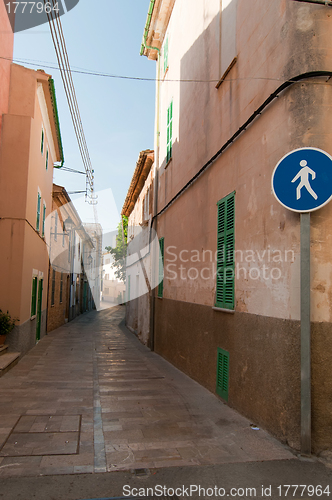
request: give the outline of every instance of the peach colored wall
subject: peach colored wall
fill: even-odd
[[[238,0],[237,29],[237,48],[238,60],[219,90],[214,87],[219,78],[220,0],[200,0],[192,10],[191,0],[176,0],[167,30],[169,41],[169,68],[160,87],[160,162],[158,211],[162,208],[215,153],[281,83],[291,77],[306,71],[329,70],[332,57],[332,21],[330,9],[283,0],[268,3],[264,0]],[[294,251],[294,259],[276,264],[281,272],[281,279],[246,280],[243,272],[236,281],[236,311],[288,319],[299,319],[299,216],[281,207],[271,193],[271,175],[276,164],[283,155],[295,148],[310,146],[321,148],[332,154],[331,127],[332,85],[324,80],[312,80],[296,84],[282,94],[206,172],[203,176],[158,219],[158,237],[165,236],[165,249],[174,244],[178,256],[180,250],[216,251],[217,235],[217,201],[236,189],[236,251],[266,252],[262,262],[256,257],[255,267],[271,266],[267,259],[267,251],[280,250],[285,261],[285,250]],[[332,321],[332,280],[330,235],[332,227],[332,205],[328,205],[312,215],[312,285],[313,321]],[[215,302],[215,278],[204,280],[183,280],[166,271],[163,297],[212,306]],[[173,98],[173,157],[166,169],[166,112]],[[207,263],[182,263],[186,270],[193,266],[200,272]],[[212,82],[181,82],[177,80],[212,80]],[[238,261],[248,272],[252,264]]]
[[[41,106],[47,106],[37,97],[38,79],[47,77],[39,73],[16,65],[12,65],[11,77],[9,114],[4,116],[3,139],[0,161],[0,217],[7,217],[6,223],[0,220],[1,242],[1,275],[7,277],[8,283],[15,283],[15,286],[10,286],[10,294],[3,287],[0,292],[0,308],[8,309],[12,315],[19,317],[21,325],[31,317],[31,291],[33,270],[37,270],[44,282],[42,310],[46,310],[47,300],[48,270],[48,255],[47,246],[42,234],[43,203],[46,202],[46,216],[52,211],[53,164],[54,158],[49,154],[48,170],[46,170],[46,151],[53,138],[46,134],[47,127],[42,118]],[[40,231],[36,230],[38,188],[41,195]],[[45,131],[44,150],[41,154],[41,137],[42,125]],[[13,222],[12,218],[20,218],[19,222]],[[12,246],[7,244],[13,240]]]
[[[5,2],[1,2],[0,7],[0,54],[1,58],[7,58],[5,59],[0,59],[0,83],[1,81],[0,90],[0,141],[1,139],[2,115],[8,111],[9,88],[10,78],[10,70],[11,60],[13,56],[13,48],[14,36],[9,21],[4,3]]]

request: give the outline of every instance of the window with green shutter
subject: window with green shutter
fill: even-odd
[[[31,316],[35,316],[36,315],[37,297],[37,291],[38,279],[37,277],[33,277],[32,282],[32,286],[31,305]]]
[[[41,203],[41,197],[40,193],[38,193],[37,206],[37,211],[36,226],[36,230],[39,231],[40,229],[40,221]]]
[[[160,238],[159,241],[159,250],[160,248],[159,257],[159,275],[158,284],[159,282],[158,289],[158,297],[162,298],[163,296],[163,288],[164,268],[164,238]]]
[[[43,154],[44,148],[44,131],[42,128],[41,139],[41,154]]]
[[[229,381],[229,353],[222,349],[218,348],[217,369],[217,379],[216,390],[217,394],[221,397],[226,401],[228,401]]]
[[[166,160],[167,164],[168,162],[172,157],[172,137],[173,117],[173,101],[171,101],[167,111],[167,153]]]
[[[234,309],[234,295],[235,281],[234,277],[235,271],[234,253],[235,249],[235,191],[218,202],[218,228],[217,251],[217,269],[216,292],[216,307],[230,309]]]
[[[46,170],[48,170],[49,155],[49,151],[47,149],[46,156]]]
[[[42,225],[42,237],[46,236],[45,235],[45,228],[46,212],[46,206],[44,202],[43,206],[43,210]]]
[[[60,287],[60,295],[59,302],[62,303],[63,301],[63,272],[61,272]]]
[[[55,302],[55,292],[56,278],[56,274],[55,269],[52,269],[52,273],[51,294],[51,306],[54,306]]]
[[[165,74],[168,67],[168,38],[167,36],[164,46],[164,72]]]

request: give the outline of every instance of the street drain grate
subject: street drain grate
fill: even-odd
[[[140,468],[142,469],[135,469],[131,472],[137,477],[146,477],[150,475],[150,470],[145,468]]]
[[[18,420],[10,434],[0,450],[0,457],[50,456],[53,455],[75,455],[79,453],[79,444],[81,428],[81,415],[23,415]]]

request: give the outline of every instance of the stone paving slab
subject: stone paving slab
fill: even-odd
[[[214,464],[250,462],[272,460],[294,459],[294,454],[262,430],[253,432],[249,421],[228,407],[219,399],[142,345],[123,325],[124,307],[116,307],[84,315],[53,332],[40,341],[12,370],[1,379],[0,388],[0,477],[73,474],[180,466],[198,466]]]

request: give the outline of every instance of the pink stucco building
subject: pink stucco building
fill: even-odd
[[[164,271],[163,285],[155,290],[155,313],[152,319],[154,329],[151,333],[156,351],[252,420],[295,448],[300,448],[300,223],[299,214],[288,211],[277,202],[271,191],[271,176],[276,163],[288,152],[300,147],[317,147],[331,154],[332,100],[331,69],[332,51],[332,8],[326,5],[292,0],[197,0],[193,9],[192,0],[151,0],[140,54],[156,61],[157,84],[155,150],[155,196],[157,200],[152,226],[157,230],[163,255]],[[312,354],[312,449],[317,453],[332,446],[332,434],[330,425],[332,377],[332,257],[331,253],[332,203],[311,214],[312,279],[311,288]]]
[[[52,209],[53,163],[63,162],[63,155],[53,80],[43,71],[35,71],[12,63],[11,67],[8,111],[2,115],[2,133],[0,155],[0,272],[2,285],[0,289],[0,308],[19,320],[14,330],[8,338],[9,345],[24,354],[30,348],[44,335],[46,329],[47,292],[49,261],[45,236],[48,229],[46,221]]]

